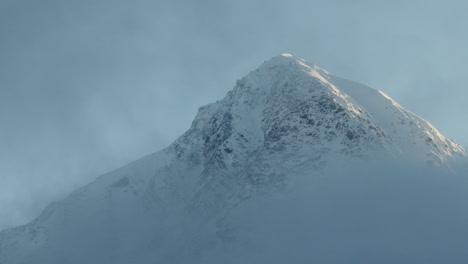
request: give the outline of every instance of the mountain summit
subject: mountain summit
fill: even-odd
[[[248,156],[252,153],[282,151],[291,151],[295,153],[293,159],[303,152],[307,157],[304,162],[316,161],[325,158],[327,154],[336,153],[354,156],[365,156],[369,150],[385,149],[397,156],[422,160],[434,164],[442,164],[452,158],[465,155],[463,148],[445,137],[428,122],[405,109],[383,92],[335,76],[317,66],[288,54],[283,54],[268,61],[239,81],[234,89],[221,101],[201,108],[190,130],[171,147],[184,149],[184,142],[196,142],[204,151],[209,150],[210,154],[224,148],[223,156],[238,158]]]
[[[319,171],[334,165],[337,160],[365,160],[382,153],[390,157],[443,167],[460,157],[466,156],[463,148],[444,136],[432,125],[404,108],[384,93],[361,84],[337,77],[314,65],[286,53],[269,60],[240,80],[224,99],[200,108],[191,128],[165,149],[98,178],[90,184],[77,190],[65,199],[52,204],[34,221],[26,225],[0,232],[0,264],[24,263],[151,263],[159,259],[189,263],[179,252],[202,252],[215,240],[229,240],[233,231],[223,224],[232,209],[240,207],[247,201],[285,189],[295,173]],[[214,236],[206,240],[201,239],[207,234]],[[200,239],[209,242],[199,244]]]

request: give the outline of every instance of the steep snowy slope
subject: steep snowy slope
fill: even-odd
[[[443,166],[465,154],[463,148],[440,134],[431,124],[405,109],[382,92],[335,76],[298,58],[285,54],[268,61],[239,81],[223,100],[200,108],[190,129],[166,149],[101,177],[92,183],[76,191],[67,198],[48,207],[39,218],[29,224],[0,233],[0,263],[150,263],[155,259],[176,259],[182,249],[200,250],[207,245],[192,242],[205,234],[223,234],[227,231],[219,226],[220,221],[231,209],[242,205],[244,201],[285,188],[295,172],[320,170],[332,165],[339,159],[367,159],[380,153],[400,159],[410,159],[417,162]],[[187,248],[187,244],[197,244]]]

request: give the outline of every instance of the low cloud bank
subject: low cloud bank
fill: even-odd
[[[224,241],[215,250],[209,249],[201,259],[201,263],[251,263],[429,263],[466,263],[468,258],[468,167],[466,162],[454,163],[451,169],[426,167],[404,162],[386,162],[339,164],[333,168],[321,173],[305,173],[295,176],[290,188],[285,192],[247,202],[246,206],[241,207],[231,212],[223,223]]]

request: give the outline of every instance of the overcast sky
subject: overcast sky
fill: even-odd
[[[189,127],[198,107],[222,98],[234,85],[236,81],[271,57],[283,53],[291,53],[318,65],[339,76],[360,82],[384,91],[410,110],[430,121],[445,135],[464,145],[468,146],[468,96],[466,66],[468,59],[468,22],[466,1],[421,1],[329,0],[325,1],[299,0],[280,1],[240,0],[233,1],[211,0],[190,1],[174,0],[161,1],[139,0],[0,0],[0,229],[22,224],[34,218],[48,203],[61,197],[99,175],[166,146]]]

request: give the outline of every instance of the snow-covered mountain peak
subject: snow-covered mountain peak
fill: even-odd
[[[264,62],[259,68],[259,70],[266,68],[270,68],[271,69],[280,66],[284,66],[288,67],[292,69],[300,69],[304,71],[308,72],[312,70],[315,70],[324,74],[329,74],[328,72],[316,65],[306,61],[306,60],[299,57],[297,57],[291,54],[290,54],[285,53],[280,55],[272,57],[272,58]]]
[[[261,66],[272,66],[284,64],[290,64],[288,63],[303,61],[303,59],[296,57],[291,54],[290,54],[285,53],[280,55],[272,57],[272,58],[264,62],[264,65]]]
[[[257,70],[259,71],[266,72],[273,74],[278,71],[282,71],[293,72],[295,71],[307,73],[312,75],[323,74],[327,74],[328,72],[322,69],[316,65],[306,62],[303,58],[296,57],[290,54],[282,54],[277,56],[273,57],[269,60],[265,61]]]
[[[228,237],[230,230],[223,225],[223,218],[229,211],[248,199],[289,186],[295,175],[304,174],[335,166],[340,159],[348,160],[368,158],[377,153],[384,153],[385,158],[409,159],[444,166],[451,160],[466,155],[462,147],[444,136],[431,124],[407,110],[381,91],[335,76],[315,65],[288,54],[283,54],[267,61],[238,81],[235,86],[223,99],[200,108],[189,130],[167,148],[100,177],[92,183],[76,191],[67,198],[48,207],[39,218],[27,225],[0,233],[0,263],[153,263],[155,259],[174,258],[187,247],[199,250],[197,240],[205,233]],[[169,229],[174,232],[161,232]]]
[[[289,54],[282,54],[269,60],[237,82],[233,90],[222,100],[201,108],[190,130],[171,147],[194,156],[188,149],[196,148],[203,153],[204,158],[216,152],[217,160],[222,162],[224,167],[230,164],[241,164],[253,154],[273,161],[272,155],[286,155],[289,162],[310,164],[312,159],[319,165],[331,154],[358,156],[367,156],[370,150],[384,149],[396,156],[410,157],[434,164],[442,164],[452,157],[465,155],[463,148],[440,134],[431,124],[407,110],[383,92],[360,84],[337,77],[315,65]],[[207,164],[213,164],[212,159],[207,159]]]

